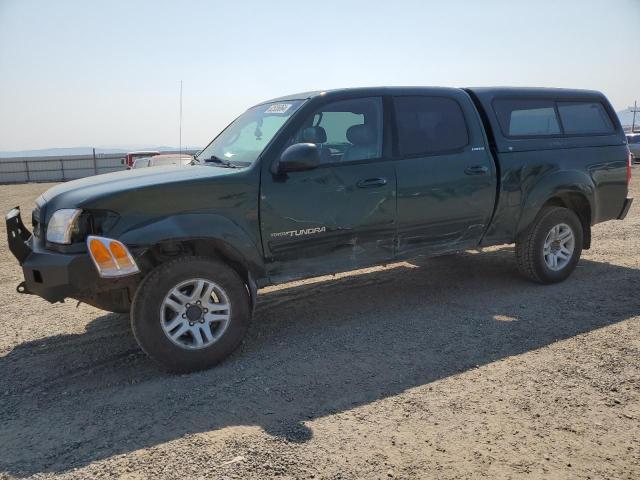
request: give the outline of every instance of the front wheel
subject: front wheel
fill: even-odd
[[[249,324],[250,314],[248,293],[243,282],[235,271],[220,261],[205,257],[182,257],[156,267],[141,283],[132,302],[131,317],[133,333],[141,348],[155,361],[167,370],[174,372],[190,372],[212,367],[232,353],[240,344]]]
[[[566,279],[574,270],[580,258],[583,245],[583,234],[582,225],[579,218],[573,211],[563,207],[545,207],[538,215],[532,224],[519,238],[516,242],[516,256],[519,269],[527,278],[540,283],[555,283]]]

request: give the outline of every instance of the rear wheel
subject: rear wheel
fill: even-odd
[[[248,294],[243,282],[235,271],[220,261],[204,257],[183,257],[159,266],[144,279],[135,295],[131,311],[132,328],[136,339],[143,350],[155,361],[169,371],[178,372],[189,372],[208,368],[220,362],[235,350],[241,342],[249,324],[250,314]]]
[[[516,256],[519,269],[527,278],[540,283],[554,283],[559,282],[567,278],[575,268],[579,260],[583,245],[583,232],[580,220],[574,212],[564,207],[544,207],[532,224],[519,238],[516,242]]]

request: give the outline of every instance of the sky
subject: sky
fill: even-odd
[[[392,85],[488,86],[497,85],[587,88],[603,91],[618,111],[640,99],[640,0],[485,0],[481,1],[371,0],[276,1],[114,0],[99,2],[83,0],[0,0],[0,151],[83,146],[107,147],[164,145],[179,146],[179,84],[183,81],[182,145],[203,146],[243,110],[260,101],[295,92],[344,87]]]

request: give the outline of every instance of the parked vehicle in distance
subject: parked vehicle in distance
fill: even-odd
[[[179,165],[183,166],[188,165],[193,161],[193,156],[184,154],[161,154],[153,156],[137,158],[134,162],[132,169],[137,169],[141,168],[162,166]]]
[[[159,151],[137,151],[133,152],[130,152],[126,154],[124,159],[122,160],[122,164],[127,166],[127,170],[133,168],[134,163],[137,158],[148,157],[161,154]]]
[[[632,155],[632,161],[635,163],[640,163],[640,133],[629,133],[626,135],[629,149]]]
[[[633,200],[627,196],[631,170],[627,141],[615,111],[600,92],[581,90],[532,88],[386,88],[346,89],[290,95],[255,105],[237,118],[195,157],[194,166],[117,172],[60,184],[38,197],[32,216],[33,236],[23,224],[18,207],[6,215],[9,247],[22,266],[25,280],[18,287],[18,292],[38,295],[53,303],[70,297],[110,311],[130,312],[133,332],[142,350],[168,370],[184,372],[210,367],[226,357],[242,342],[261,286],[421,256],[434,256],[480,247],[515,243],[516,262],[524,277],[543,284],[564,281],[576,267],[583,249],[591,248],[591,225],[613,219],[624,219]]]

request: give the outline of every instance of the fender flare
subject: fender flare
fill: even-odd
[[[253,279],[263,278],[265,270],[260,248],[247,232],[234,222],[223,215],[212,213],[185,213],[173,215],[136,225],[121,233],[117,237],[120,241],[133,248],[148,248],[163,242],[174,242],[200,240],[208,240],[224,245],[225,252],[232,253],[233,260],[240,261],[246,269],[249,283],[255,283]]]
[[[543,176],[525,195],[522,201],[521,213],[516,230],[516,237],[529,227],[544,205],[551,199],[555,197],[563,198],[572,195],[579,195],[585,198],[588,202],[591,213],[591,219],[598,217],[595,208],[597,204],[595,197],[596,193],[596,189],[592,179],[587,174],[577,171],[568,171],[557,171]]]

